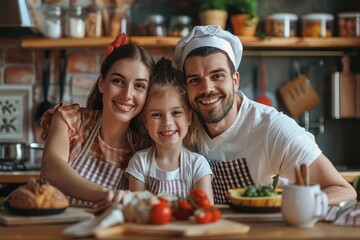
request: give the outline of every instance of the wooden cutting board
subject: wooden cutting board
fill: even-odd
[[[350,70],[350,57],[346,55],[342,57],[342,72],[335,72],[332,77],[332,116],[337,119],[342,118],[360,118],[360,74],[353,74]]]
[[[14,215],[7,212],[0,212],[0,223],[5,225],[12,226],[20,225],[41,224],[64,223],[76,222],[92,218],[94,218],[94,215],[85,211],[84,209],[74,208],[69,207],[62,213],[54,215],[42,216],[26,216]]]
[[[197,224],[195,220],[183,221],[177,221],[164,225],[147,225],[126,223],[102,230],[95,232],[95,236],[98,238],[106,238],[118,235],[128,234],[137,235],[149,236],[156,237],[190,237],[223,236],[234,236],[246,234],[250,230],[250,226],[245,224],[223,219],[221,219],[215,223],[203,224]]]

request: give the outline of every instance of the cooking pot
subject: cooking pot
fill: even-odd
[[[43,144],[37,143],[29,143],[4,142],[0,142],[0,162],[23,162],[27,160],[29,160],[30,153],[30,149],[38,149],[42,150],[43,148]]]

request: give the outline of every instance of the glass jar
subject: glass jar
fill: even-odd
[[[57,39],[61,37],[62,37],[62,10],[60,6],[49,6],[46,10],[46,15],[43,32],[44,36],[48,38]]]
[[[146,35],[149,36],[164,36],[168,35],[166,33],[165,20],[164,16],[157,14],[153,15],[149,15],[146,19]]]
[[[338,13],[338,30],[339,36],[344,37],[360,37],[360,12],[346,12],[342,13]]]
[[[85,21],[86,31],[86,36],[89,37],[101,37],[102,35],[102,10],[100,7],[93,5],[92,5],[88,7],[86,11]]]
[[[169,27],[169,36],[181,37],[185,37],[190,32],[192,28],[191,23],[191,19],[189,16],[185,15],[179,15],[177,16],[173,16],[171,19]]]
[[[74,6],[67,9],[65,19],[65,35],[68,37],[79,38],[83,38],[85,35],[85,26],[84,15],[84,11],[83,7],[79,6]]]
[[[324,13],[315,13],[311,14],[303,15],[302,20],[302,36],[305,37],[324,37],[322,38],[330,37],[332,36],[333,20],[334,19],[333,15]]]
[[[295,37],[296,35],[297,27],[296,29],[297,24],[298,16],[294,14],[286,13],[276,13],[278,14],[273,14],[266,17],[265,31],[268,36],[283,37]]]

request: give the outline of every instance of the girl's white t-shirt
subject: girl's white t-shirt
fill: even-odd
[[[189,184],[189,189],[192,189],[192,187],[198,180],[207,175],[212,175],[212,171],[208,162],[203,156],[197,153],[190,151],[184,147],[181,148],[180,159],[183,163],[184,169],[180,169],[180,167],[172,171],[166,171],[161,169],[156,165],[155,156],[155,147],[153,146],[149,148],[139,151],[132,157],[126,170],[126,174],[130,174],[138,180],[146,184],[147,177],[155,178],[161,180],[177,180],[181,178],[180,174],[184,176]],[[151,164],[152,162],[151,169],[149,169],[150,162]],[[180,170],[185,171],[182,173],[180,173]]]

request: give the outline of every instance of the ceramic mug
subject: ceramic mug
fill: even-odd
[[[327,196],[320,188],[319,184],[313,184],[309,186],[304,186],[292,184],[283,186],[282,201],[282,205],[281,209],[283,217],[287,223],[293,226],[306,228],[310,228],[314,226],[317,221],[326,215],[328,208],[328,200]]]

